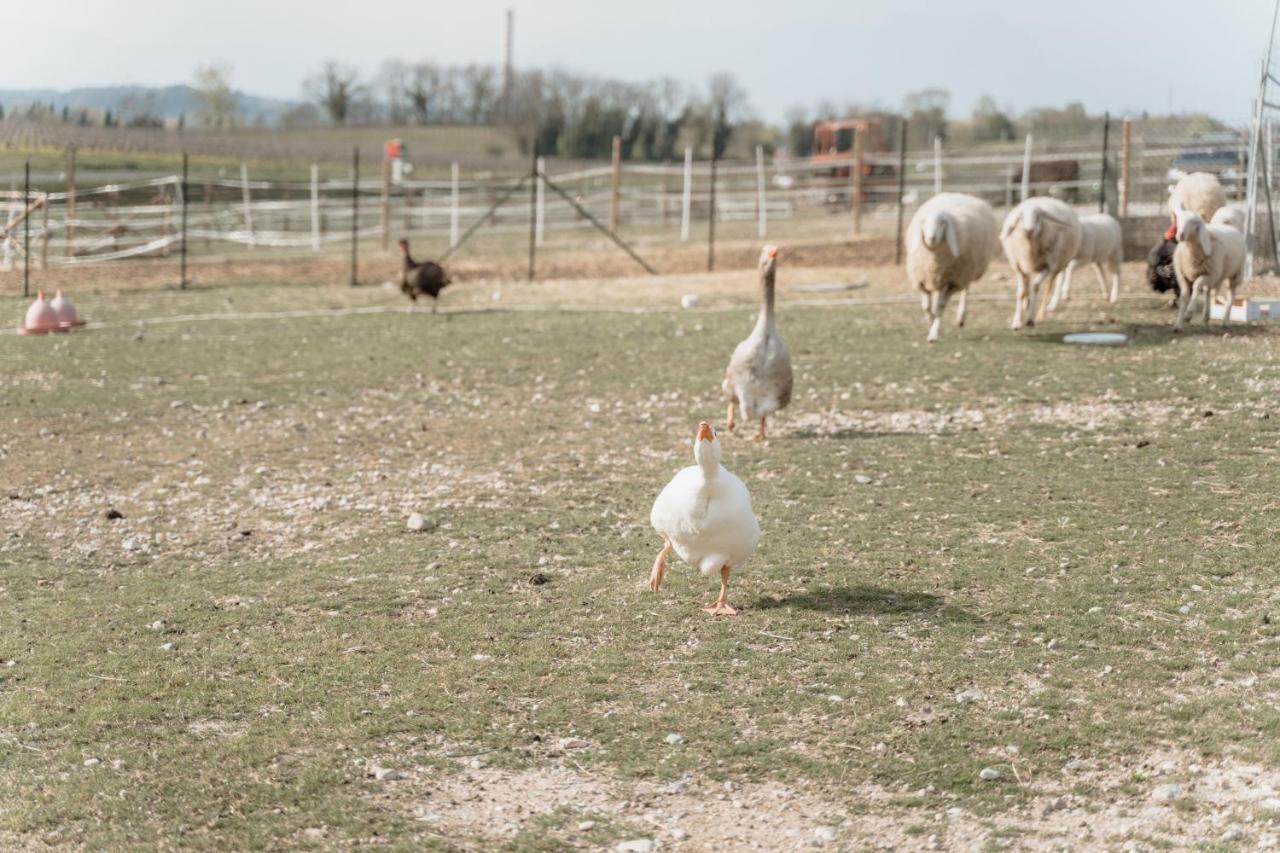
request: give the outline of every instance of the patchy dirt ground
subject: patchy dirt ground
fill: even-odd
[[[1267,325],[1169,334],[1170,316],[1126,268],[1126,300],[1114,307],[1083,297],[1034,334],[1008,332],[1007,284],[998,268],[981,284],[968,327],[927,348],[918,307],[891,266],[785,268],[779,318],[796,367],[796,395],[764,444],[726,436],[726,464],[748,483],[765,532],[759,554],[730,586],[740,617],[710,621],[696,607],[710,590],[695,573],[675,570],[658,596],[643,587],[657,544],[646,519],[655,492],[687,459],[691,425],[724,412],[718,386],[725,356],[752,325],[755,279],[750,269],[666,277],[459,286],[436,316],[409,313],[384,289],[238,286],[86,294],[81,307],[100,327],[55,339],[0,338],[0,827],[0,844],[15,847],[338,847],[382,844],[447,849],[605,849],[646,840],[663,849],[916,848],[1149,849],[1202,845],[1245,850],[1279,844],[1275,556],[1280,425],[1272,396],[1280,334]],[[1074,349],[1060,343],[1063,331],[1120,328],[1133,338],[1126,348]],[[689,291],[703,298],[697,310],[677,307]]]

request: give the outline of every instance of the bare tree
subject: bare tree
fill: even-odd
[[[746,117],[748,110],[748,102],[746,92],[732,75],[726,72],[720,72],[711,77],[708,84],[710,118],[712,123],[714,156],[719,157],[723,156],[727,148],[734,124]]]
[[[443,81],[440,69],[433,64],[424,62],[414,65],[410,71],[404,86],[404,92],[411,115],[419,123],[427,123],[436,115],[440,108],[439,102],[443,92]]]
[[[489,120],[494,114],[500,93],[498,87],[498,74],[492,66],[469,64],[462,69],[461,79],[465,99],[466,119],[470,124],[480,124]]]
[[[384,94],[388,122],[394,125],[407,123],[409,109],[406,89],[410,78],[409,65],[402,60],[392,59],[383,62],[377,78],[378,86]]]
[[[352,115],[354,105],[363,88],[359,82],[358,72],[333,60],[326,61],[320,72],[309,79],[305,86],[308,93],[325,112],[334,124],[344,124]]]
[[[237,122],[237,108],[235,96],[229,82],[231,70],[227,65],[210,64],[198,67],[195,73],[193,89],[198,104],[196,115],[197,121],[206,128],[219,129],[233,127]]]

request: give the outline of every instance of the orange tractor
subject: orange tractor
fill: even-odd
[[[841,120],[816,122],[814,126],[814,143],[811,161],[815,162],[848,160],[852,153],[856,135],[863,135],[862,152],[867,155],[889,152],[880,123],[867,119],[845,119]],[[893,165],[863,163],[863,177],[895,175],[896,171]],[[851,169],[847,163],[835,162],[828,173],[832,177],[850,177]]]

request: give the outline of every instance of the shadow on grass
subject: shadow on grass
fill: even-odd
[[[903,592],[881,587],[859,585],[843,587],[820,587],[806,592],[789,595],[780,598],[764,597],[755,602],[754,609],[803,609],[848,614],[930,614],[956,621],[978,621],[976,617],[963,608],[948,606],[942,596],[919,592]]]
[[[1249,337],[1268,334],[1271,330],[1266,323],[1232,323],[1225,327],[1217,319],[1207,326],[1196,318],[1189,320],[1181,333],[1172,332],[1172,317],[1168,323],[1097,323],[1074,326],[1057,323],[1051,331],[1037,325],[1034,331],[1020,333],[1018,337],[1030,343],[1045,344],[1076,348],[1089,348],[1063,341],[1063,335],[1082,332],[1122,332],[1130,337],[1127,344],[1091,347],[1095,349],[1110,349],[1123,350],[1127,347],[1149,347],[1166,345],[1179,338],[1190,339],[1205,337]]]
[[[861,430],[853,428],[844,428],[831,431],[824,431],[813,429],[802,429],[788,433],[786,437],[790,438],[805,439],[824,438],[842,440],[850,440],[903,437],[918,437],[921,433],[898,431]]]

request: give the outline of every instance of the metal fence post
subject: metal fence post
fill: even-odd
[[[1109,117],[1109,112],[1105,112],[1104,116],[1101,173],[1100,181],[1099,212],[1102,213],[1106,212],[1108,170],[1109,126],[1110,122]]]
[[[29,296],[29,274],[30,240],[29,228],[30,222],[30,163],[27,159],[24,168],[24,199],[23,203],[24,213],[23,223],[24,231],[23,283],[23,294],[24,298]]]
[[[1128,207],[1131,189],[1131,174],[1130,170],[1131,160],[1131,120],[1127,118],[1123,120],[1122,129],[1120,174],[1118,198],[1118,215],[1125,218],[1128,214]]]
[[[528,280],[533,281],[535,277],[535,264],[538,229],[538,218],[539,156],[537,139],[532,146],[530,181],[529,234],[528,259]]]
[[[353,288],[358,285],[358,227],[359,205],[359,147],[354,147],[353,152],[352,207],[351,246],[351,259],[350,284]]]
[[[621,147],[622,141],[620,136],[614,135],[612,143],[611,181],[611,190],[608,225],[611,231],[617,232],[619,223],[621,167]]]
[[[904,203],[908,122],[903,119],[900,130],[900,135],[897,192],[897,222],[895,246],[895,264],[901,263],[903,247]]]
[[[182,174],[180,186],[181,200],[180,225],[181,229],[180,244],[180,289],[185,289],[187,285],[188,222],[188,189],[189,161],[188,154],[184,151],[182,157]]]

